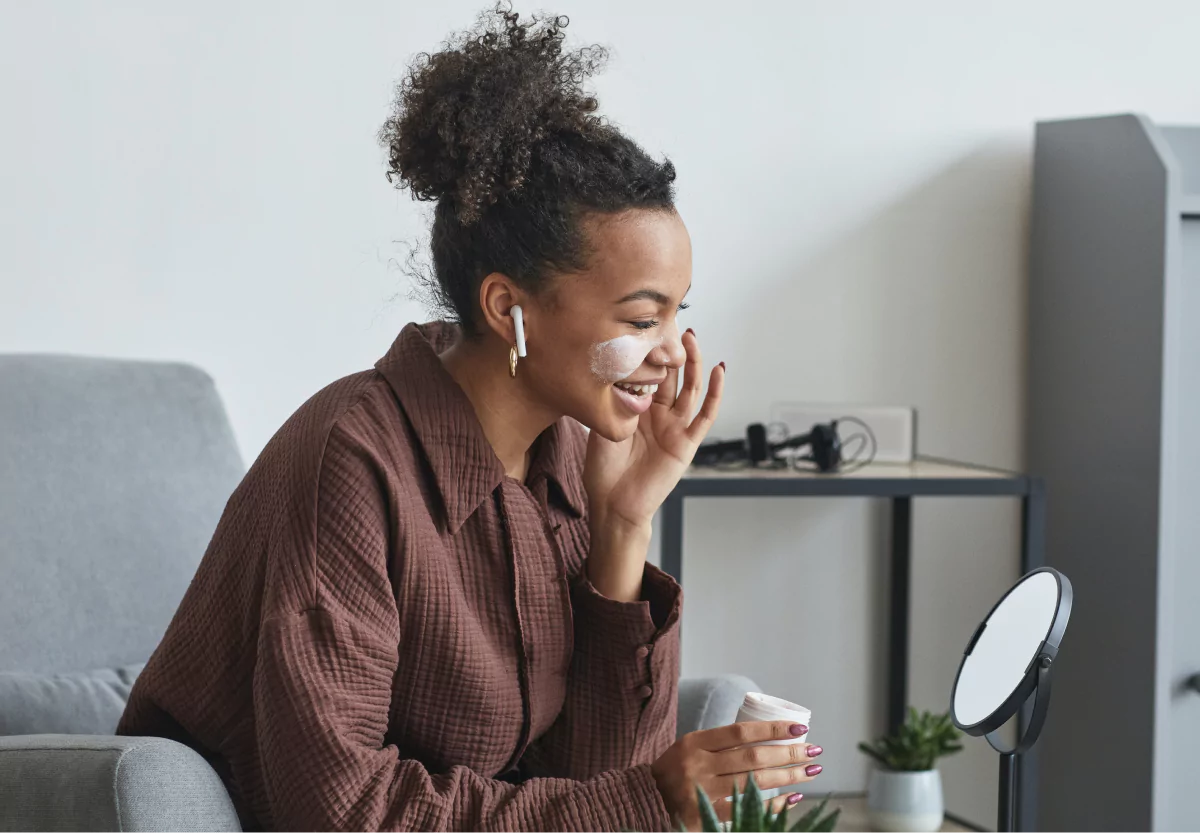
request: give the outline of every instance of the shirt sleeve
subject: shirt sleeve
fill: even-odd
[[[282,535],[277,549],[267,578],[272,596],[290,599],[288,609],[271,608],[259,625],[256,660],[252,678],[257,761],[273,828],[287,830],[665,830],[670,822],[648,765],[623,767],[588,778],[534,777],[518,784],[486,777],[464,765],[433,772],[385,740],[393,688],[399,668],[400,617],[388,570],[388,511],[377,479],[378,463],[337,431],[330,438],[320,465],[313,526]]]
[[[565,702],[559,716],[550,729],[531,744],[523,759],[533,773],[552,773],[582,780],[602,772],[652,763],[675,741],[679,668],[679,623],[683,593],[677,581],[649,562],[644,567],[641,599],[633,602],[616,601],[601,595],[587,578],[585,568],[573,582],[574,650],[568,678]]]

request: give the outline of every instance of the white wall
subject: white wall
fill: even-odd
[[[1165,122],[1200,122],[1193,58],[1200,6],[1190,3],[1007,2],[725,3],[563,0],[551,8],[572,15],[572,37],[609,43],[616,57],[599,85],[603,109],[652,151],[669,153],[678,167],[680,204],[695,245],[695,286],[687,316],[711,361],[726,360],[730,384],[719,430],[733,436],[776,400],[863,401],[917,406],[922,450],[1004,466],[1021,465],[1026,226],[1032,122],[1038,119],[1137,110]],[[23,2],[0,3],[0,167],[0,351],[57,351],[188,360],[217,378],[248,461],[304,398],[334,378],[371,365],[406,321],[425,317],[393,262],[424,229],[419,208],[387,185],[374,136],[408,57],[470,21],[484,2]],[[770,500],[689,503],[684,674],[737,670],[815,709],[813,738],[825,745],[823,788],[860,789],[867,767],[853,743],[882,726],[884,560],[883,510],[864,503]],[[931,502],[916,509],[912,697],[917,706],[942,708],[968,630],[1015,573],[1017,512],[992,503]],[[974,742],[946,773],[949,808],[983,821],[994,818],[994,759],[983,742]]]

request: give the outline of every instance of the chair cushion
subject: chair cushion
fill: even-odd
[[[134,680],[144,667],[143,663],[134,665],[76,673],[42,674],[27,672],[0,672],[0,736],[47,734],[112,735],[125,707]]]
[[[754,681],[744,676],[733,674],[728,674],[705,678],[682,679],[679,684],[678,695],[677,738],[688,733],[723,726],[734,722],[746,693],[762,690]]]
[[[244,473],[232,431],[213,380],[198,368],[182,364],[34,354],[0,355],[0,595],[0,671],[65,672],[116,667],[145,660],[157,647],[192,579],[226,503]]]

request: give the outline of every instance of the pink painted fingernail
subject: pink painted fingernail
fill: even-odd
[[[689,327],[685,331],[686,333],[690,333],[694,335],[695,335],[695,333],[693,329]]]
[[[724,363],[723,361],[719,363],[719,365],[724,371],[726,368],[725,361]]]
[[[792,806],[796,804],[803,798],[803,794],[791,794],[787,799],[786,803],[790,806]]]
[[[794,736],[802,736],[808,732],[808,726],[801,724],[792,724],[789,728],[790,734]]]
[[[816,745],[811,745],[807,747],[807,753],[809,757],[814,757],[819,756],[823,751],[823,747]]]
[[[817,775],[822,771],[823,767],[821,765],[813,764],[806,767],[805,770],[806,776],[813,777]]]

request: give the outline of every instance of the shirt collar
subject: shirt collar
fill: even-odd
[[[414,323],[405,326],[385,356],[374,365],[397,395],[427,458],[446,511],[449,531],[454,534],[505,478],[504,468],[487,439],[468,397],[442,364],[439,354],[451,346],[460,334],[457,325],[438,321],[419,325]],[[565,416],[542,433],[535,444],[527,482],[532,483],[541,475],[555,484],[563,501],[579,516],[586,506],[581,474],[582,458],[573,448],[569,432],[581,429]]]
[[[539,477],[544,477],[557,488],[558,498],[578,517],[582,517],[587,505],[582,476],[583,460],[586,438],[581,438],[582,427],[570,417],[562,417],[544,431],[535,445],[527,479],[527,483],[534,484]]]

